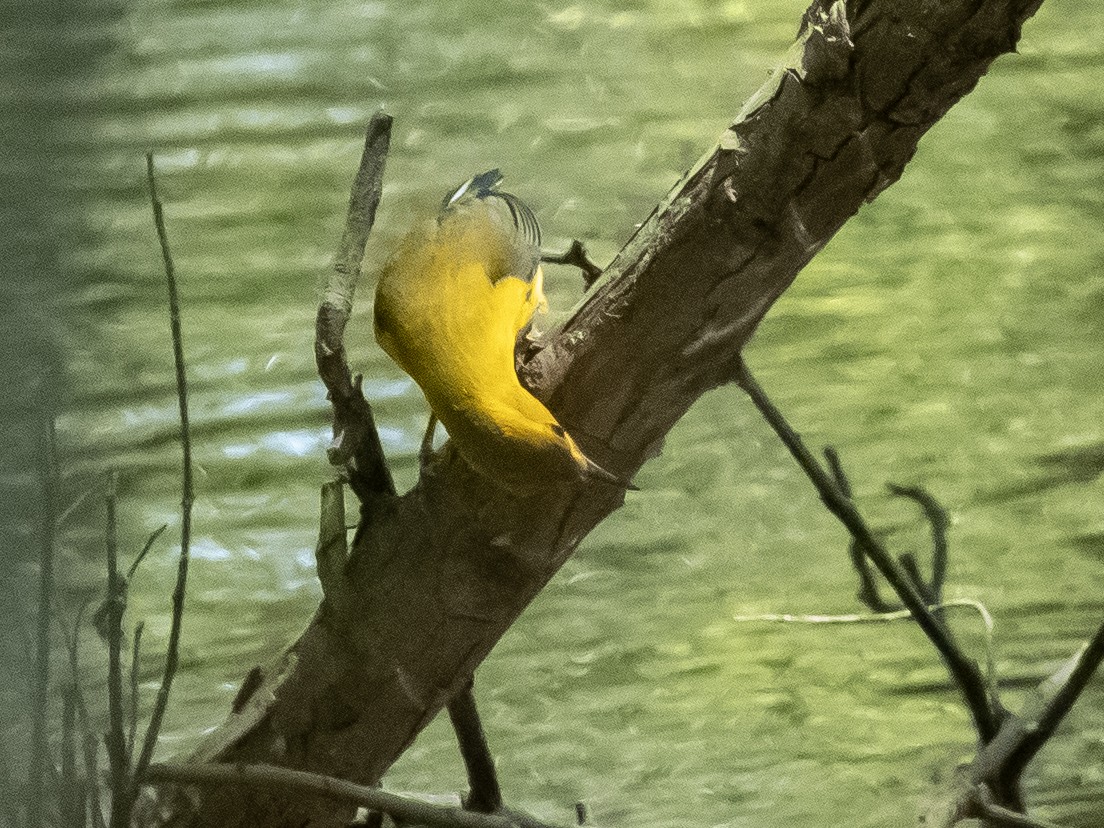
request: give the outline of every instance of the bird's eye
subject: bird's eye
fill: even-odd
[[[566,438],[566,433],[564,428],[557,423],[551,424],[551,429],[558,437],[562,438]]]

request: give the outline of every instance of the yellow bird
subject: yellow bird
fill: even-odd
[[[518,197],[498,189],[502,177],[497,169],[473,177],[445,198],[438,216],[419,223],[405,237],[379,277],[375,303],[375,335],[382,349],[419,384],[433,413],[444,426],[456,450],[475,470],[516,495],[529,496],[557,483],[597,478],[622,486],[627,485],[588,459],[549,410],[520,384],[515,368],[515,342],[538,308],[544,309],[539,226],[531,210]]]

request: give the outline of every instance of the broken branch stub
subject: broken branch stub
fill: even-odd
[[[382,179],[390,141],[391,117],[378,111],[370,121],[358,170],[352,186],[344,230],[316,321],[315,354],[318,373],[327,389],[333,409],[333,439],[327,452],[330,463],[343,469],[350,486],[362,502],[374,495],[395,493],[395,487],[383,452],[371,407],[363,395],[361,375],[351,375],[343,339],[345,327],[351,313],[366,243],[373,226],[382,191]]]

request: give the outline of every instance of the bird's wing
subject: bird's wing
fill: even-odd
[[[509,275],[529,283],[534,278],[539,262],[541,235],[539,224],[532,210],[516,195],[498,189],[503,177],[497,168],[472,177],[452,192],[443,200],[439,222],[466,214],[473,217],[483,211],[488,211],[487,215],[496,216],[498,223],[513,230],[513,238],[507,239],[507,249],[502,273],[490,273],[493,283]]]

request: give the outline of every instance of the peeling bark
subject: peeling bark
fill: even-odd
[[[666,433],[702,393],[732,379],[737,356],[770,306],[851,215],[899,178],[924,132],[977,83],[996,56],[1014,49],[1023,22],[1042,0],[822,0],[808,9],[788,59],[746,106],[715,147],[690,171],[634,235],[571,318],[520,355],[523,379],[553,410],[591,458],[626,479],[660,450]],[[556,489],[528,501],[511,500],[445,448],[408,494],[371,500],[343,572],[335,572],[328,549],[326,600],[305,632],[191,760],[196,761],[262,761],[374,784],[453,695],[462,690],[475,668],[591,529],[620,505],[623,496],[602,483],[585,490]],[[172,824],[286,826],[339,824],[348,814],[331,803],[308,803],[265,791],[236,788],[161,795],[159,821]]]

